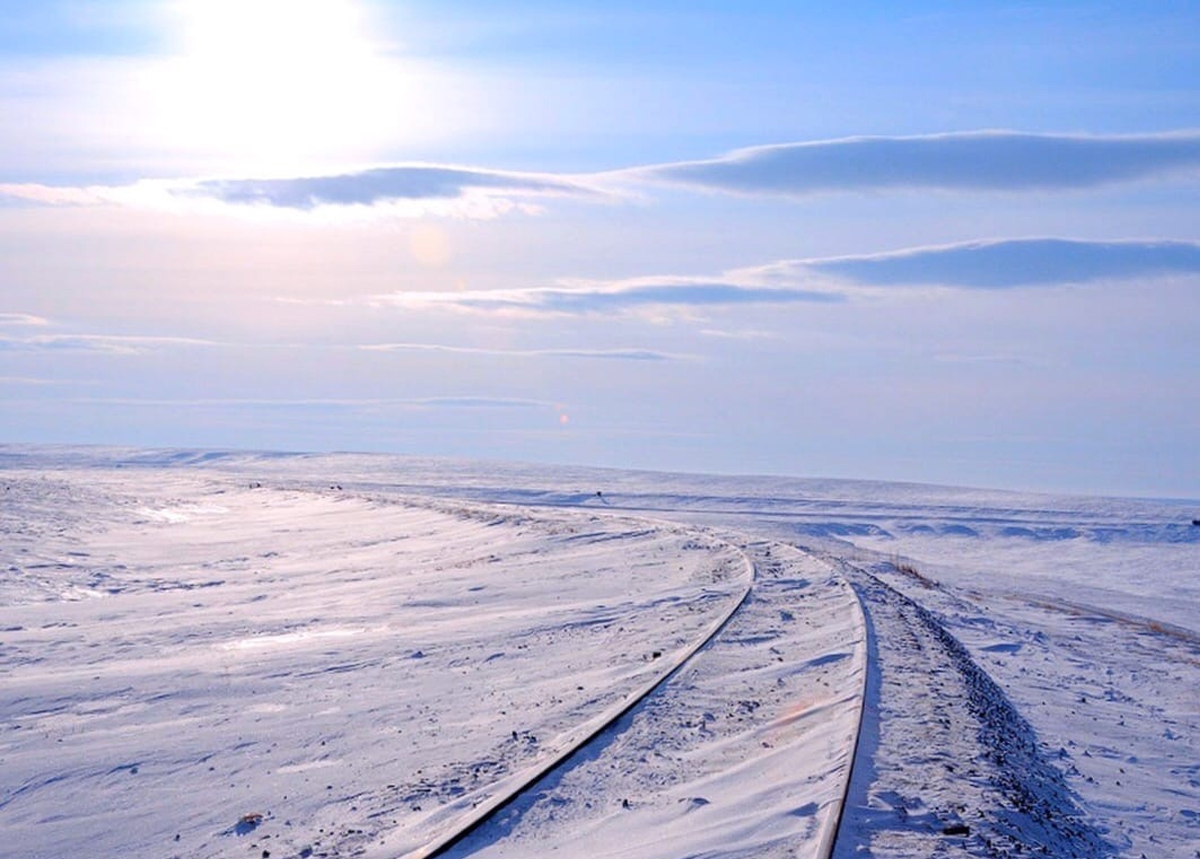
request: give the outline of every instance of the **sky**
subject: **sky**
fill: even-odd
[[[1200,498],[1200,7],[1193,2],[1084,3],[506,2],[413,0],[0,0],[0,441],[320,451],[351,450],[671,470],[879,479],[1073,492]]]

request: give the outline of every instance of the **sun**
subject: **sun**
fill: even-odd
[[[159,97],[159,114],[164,134],[194,148],[206,148],[248,168],[286,168],[358,155],[392,131],[407,96],[404,76],[369,33],[365,7],[351,0],[179,0],[173,5],[179,51],[156,86]]]

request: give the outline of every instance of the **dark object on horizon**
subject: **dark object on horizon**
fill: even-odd
[[[952,836],[965,836],[970,834],[970,829],[968,825],[964,824],[955,824],[947,826],[942,829],[942,834]]]
[[[1196,518],[1192,520],[1192,525],[1195,526],[1200,526],[1200,518]]]

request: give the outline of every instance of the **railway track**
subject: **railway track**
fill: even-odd
[[[490,818],[514,802],[519,796],[560,767],[661,687],[686,666],[695,654],[721,633],[744,603],[752,590],[753,568],[748,562],[751,580],[736,603],[714,622],[706,634],[677,658],[664,673],[632,693],[627,700],[594,718],[566,737],[560,748],[547,760],[528,770],[517,773],[506,779],[499,792],[491,799],[478,805],[451,830],[439,836],[417,851],[406,854],[402,859],[431,859],[445,855],[450,848],[461,842]]]
[[[740,545],[753,577],[739,601],[657,678],[619,705],[571,733],[548,759],[497,784],[488,800],[447,818],[447,826],[415,851],[388,852],[385,844],[368,855],[388,859],[454,859],[467,856],[528,855],[562,845],[592,855],[669,856],[729,837],[750,822],[760,834],[756,855],[825,858],[831,855],[845,802],[862,719],[866,671],[865,620],[850,585],[824,562],[785,544],[758,542]],[[659,847],[630,847],[616,832],[637,832],[641,826],[655,832]]]

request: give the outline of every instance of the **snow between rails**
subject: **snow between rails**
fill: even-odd
[[[750,595],[717,636],[657,690],[614,725],[447,853],[447,859],[517,857],[555,853],[626,859],[668,859],[681,856],[730,857],[823,857],[828,854],[842,807],[862,711],[866,652],[864,622],[852,589],[828,564],[786,546],[760,542],[742,547],[755,559],[756,579]]]

